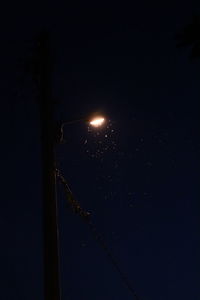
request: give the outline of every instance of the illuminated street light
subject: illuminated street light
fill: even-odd
[[[70,125],[76,123],[83,122],[87,123],[92,126],[96,128],[98,128],[102,126],[105,123],[106,119],[104,117],[100,116],[94,116],[94,114],[92,119],[84,118],[79,119],[75,120],[67,121],[59,123],[58,126],[57,139],[56,139],[59,143],[63,143],[64,141],[63,134],[64,136],[64,126],[66,125]]]
[[[105,118],[101,117],[96,117],[90,121],[89,124],[93,126],[94,127],[98,127],[102,126],[105,121]]]

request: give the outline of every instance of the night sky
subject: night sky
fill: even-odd
[[[93,129],[83,122],[66,126],[64,132],[66,143],[56,147],[57,164],[66,178],[76,198],[84,209],[90,212],[93,221],[117,260],[122,272],[128,277],[140,300],[200,300],[199,213],[199,130],[200,66],[199,61],[190,62],[187,49],[177,49],[175,36],[191,19],[193,14],[199,12],[200,5],[193,1],[162,1],[158,3],[142,0],[128,5],[124,2],[119,3],[103,2],[65,4],[58,1],[51,4],[34,1],[7,3],[1,11],[0,83],[1,115],[1,178],[0,227],[1,240],[0,255],[0,300],[43,300],[43,275],[42,195],[39,114],[37,100],[37,91],[31,78],[24,66],[33,52],[35,38],[41,30],[47,29],[50,33],[54,58],[52,93],[56,103],[55,112],[57,120],[73,120],[99,111],[105,114],[108,123],[101,129]],[[58,185],[59,224],[60,236],[62,300],[128,300],[133,298],[104,252],[80,217],[72,212],[65,198],[62,186]]]

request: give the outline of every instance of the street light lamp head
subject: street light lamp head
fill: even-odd
[[[56,135],[56,141],[60,142],[58,143],[63,143],[64,141],[63,134],[64,136],[64,127],[65,125],[69,125],[80,122],[84,122],[83,121],[92,126],[96,128],[98,128],[102,126],[105,123],[106,119],[104,117],[96,115],[94,117],[94,114],[92,119],[85,118],[77,119],[75,120],[62,122],[58,124],[58,131]]]
[[[101,117],[96,117],[92,119],[89,123],[90,125],[94,127],[98,127],[102,126],[105,121],[105,118]]]

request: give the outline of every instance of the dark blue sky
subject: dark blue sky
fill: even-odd
[[[180,1],[156,4],[144,1],[127,6],[123,4],[94,4],[69,5],[59,2],[50,5],[31,2],[24,4],[16,3],[2,11],[0,72],[1,120],[2,193],[0,213],[1,235],[2,239],[0,254],[1,263],[0,282],[1,298],[8,300],[43,299],[42,280],[42,212],[39,117],[35,91],[30,78],[23,70],[23,63],[32,49],[34,37],[44,27],[50,30],[55,57],[53,95],[57,102],[57,118],[74,119],[101,109],[108,117],[107,127],[100,131],[88,131],[86,124],[78,124],[65,127],[66,144],[58,147],[57,152],[58,163],[69,183],[76,198],[84,208],[91,212],[94,221],[118,260],[122,270],[129,278],[141,300],[158,300],[198,299],[200,292],[198,281],[200,267],[199,254],[199,189],[198,185],[199,159],[198,105],[200,94],[199,62],[189,63],[187,51],[176,49],[175,35],[199,9],[194,0],[186,5]],[[103,251],[98,245],[81,219],[72,213],[66,203],[60,186],[58,192],[59,207],[62,286],[63,300],[122,300],[133,298],[124,285]]]

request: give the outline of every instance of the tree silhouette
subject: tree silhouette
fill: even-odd
[[[191,23],[190,23],[179,33],[176,35],[177,43],[177,47],[189,47],[190,49],[190,53],[189,57],[192,59],[195,59],[200,58],[200,15],[196,15],[192,18]]]

